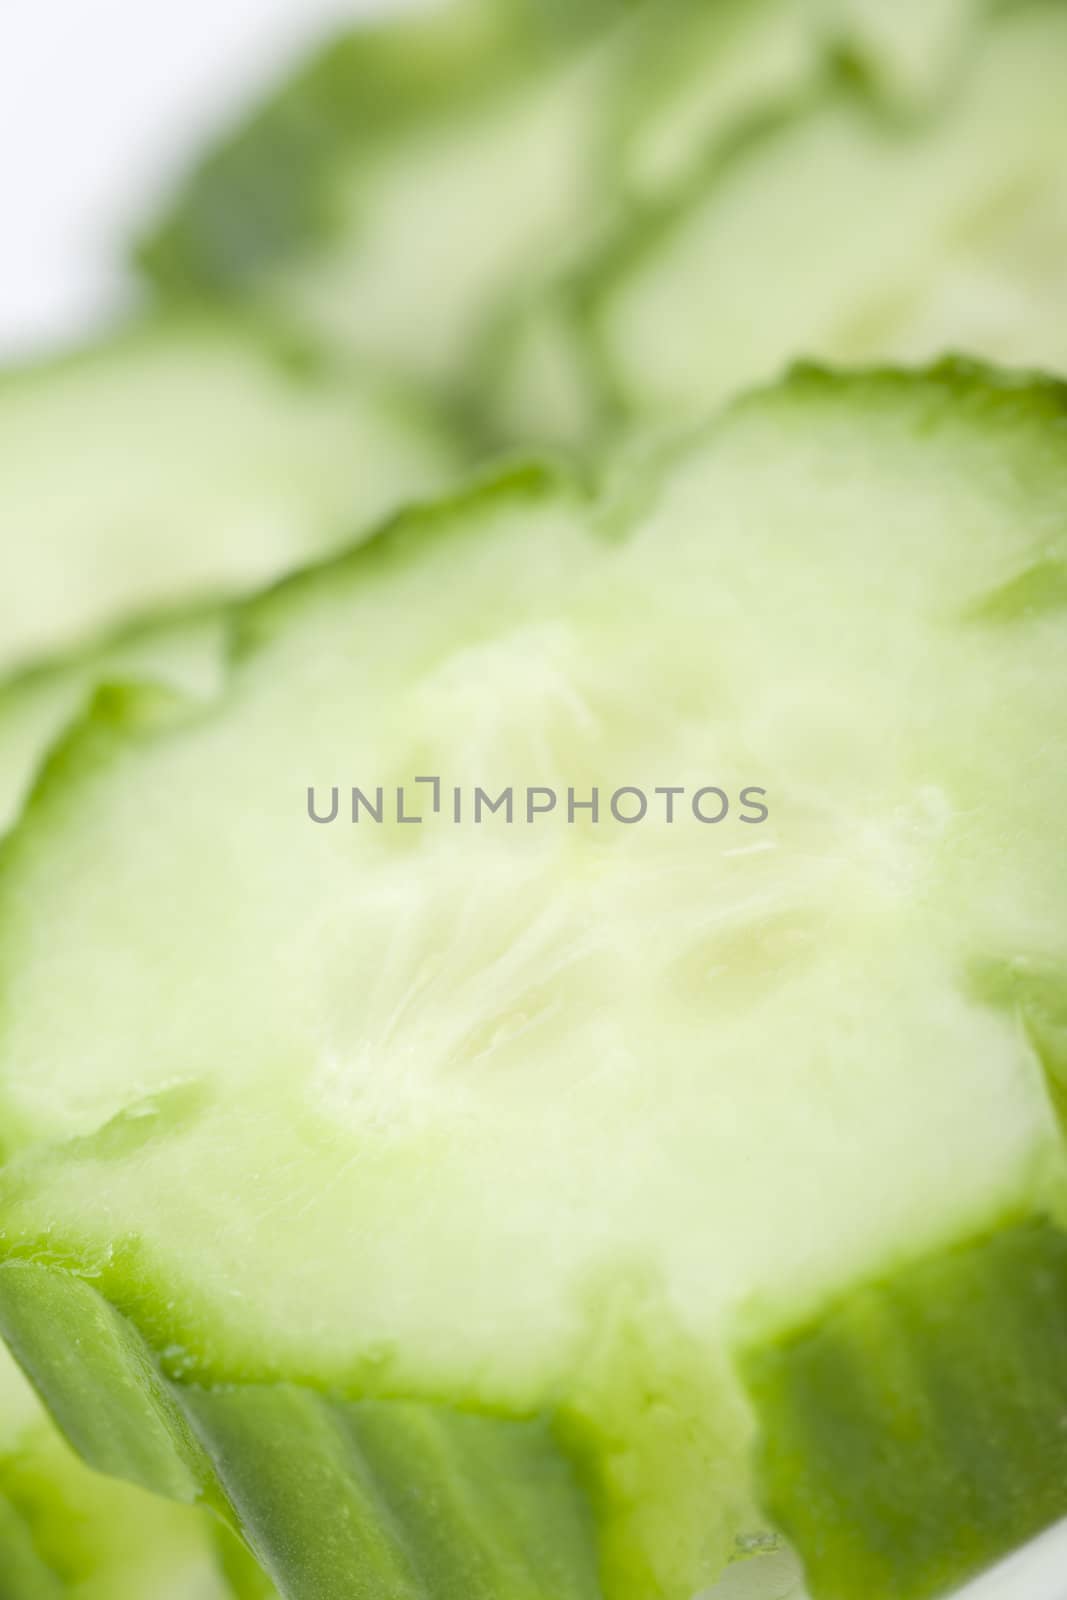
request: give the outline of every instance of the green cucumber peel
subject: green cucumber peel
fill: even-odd
[[[811,1592],[835,1600],[865,1595],[877,1600],[919,1600],[949,1592],[1062,1519],[1067,1509],[1067,1440],[1062,1422],[1067,1381],[1067,1233],[1039,1217],[1018,1222],[876,1284],[858,1289],[827,1310],[819,1323],[750,1354],[745,1374],[763,1424],[761,1478],[773,1518],[805,1553]]]
[[[595,1600],[599,1593],[591,1521],[573,1472],[543,1422],[465,1415],[441,1407],[389,1401],[353,1402],[293,1384],[201,1388],[168,1382],[147,1344],[89,1283],[53,1268],[17,1263],[0,1270],[0,1320],[6,1337],[68,1433],[94,1467],[182,1500],[206,1502],[234,1524],[287,1597],[388,1596],[410,1600],[550,1600]]]
[[[146,1600],[271,1600],[272,1588],[253,1589],[246,1570],[243,1590],[237,1580],[239,1542],[212,1517],[90,1470],[66,1443],[10,1355],[3,1349],[0,1355],[0,1589],[6,1600]]]

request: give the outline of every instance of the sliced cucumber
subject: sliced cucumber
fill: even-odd
[[[736,409],[609,505],[536,468],[406,518],[373,544],[237,610],[231,672],[208,712],[181,716],[135,684],[99,697],[38,788],[5,850],[0,916],[0,1086],[13,1158],[0,1181],[0,1323],[71,1438],[100,1467],[227,1508],[287,1596],[587,1596],[594,1533],[601,1591],[612,1600],[686,1599],[736,1556],[771,1543],[775,1520],[795,1538],[819,1600],[916,1600],[964,1579],[1067,1509],[1063,1454],[1064,1150],[1026,974],[1041,973],[1046,1006],[1067,986],[1067,729],[1062,585],[1067,517],[1066,394],[949,366],[924,377],[802,375]],[[997,1442],[974,1493],[960,1489],[985,1426]],[[472,820],[474,788],[518,806]],[[884,1550],[918,1505],[923,1520],[891,1561]],[[566,813],[598,786],[601,812]]]
[[[591,1524],[572,1469],[543,1421],[467,1415],[438,1406],[374,1401],[354,1403],[298,1385],[231,1386],[210,1391],[166,1383],[139,1336],[85,1283],[33,1264],[0,1271],[5,1331],[40,1385],[57,1400],[62,1421],[92,1461],[106,1470],[140,1478],[184,1500],[203,1494],[238,1518],[289,1595],[377,1595],[406,1600],[597,1600],[598,1586]],[[92,1389],[80,1387],[70,1350],[93,1371]]]
[[[204,321],[172,320],[129,332],[72,360],[5,376],[0,384],[0,423],[8,446],[0,497],[8,539],[0,617],[0,668],[59,651],[62,658],[11,678],[0,690],[0,835],[12,825],[62,732],[83,713],[101,684],[135,675],[177,701],[204,704],[223,682],[229,632],[221,614],[181,615],[192,599],[230,596],[350,539],[408,497],[440,486],[461,459],[458,445],[431,414],[387,385],[309,361],[296,347]],[[140,1494],[119,1492],[86,1476],[40,1419],[32,1431],[33,1449],[4,1450],[0,1463],[0,1592],[17,1600],[39,1593],[100,1597],[214,1596],[221,1582],[203,1577],[210,1536],[195,1516],[196,1543],[181,1534],[189,1523],[167,1509],[140,1510]],[[175,620],[108,638],[129,607],[175,611]]]
[[[146,274],[167,299],[244,299],[282,311],[319,336],[435,385],[483,411],[482,365],[490,359],[497,327],[524,296],[596,238],[636,194],[658,193],[754,116],[812,89],[841,51],[861,62],[882,99],[913,106],[949,73],[978,0],[934,0],[900,6],[892,23],[862,0],[728,0],[710,7],[701,0],[590,0],[569,7],[535,0],[453,0],[412,18],[356,27],[310,60],[202,162],[139,252]]]
[[[946,91],[969,43],[976,24],[999,4],[1001,0],[903,0],[888,7],[879,0],[812,0],[828,36],[843,57],[879,87],[884,98],[901,109],[914,111],[928,108],[938,93]]]
[[[5,1600],[232,1600],[232,1592],[222,1573],[211,1527],[204,1515],[96,1474],[83,1465],[45,1417],[34,1394],[10,1356],[0,1348],[0,1589]]]
[[[440,489],[456,469],[460,448],[435,416],[390,386],[310,355],[290,339],[257,337],[213,320],[174,317],[145,324],[72,358],[0,377],[0,429],[5,443],[0,515],[9,532],[0,569],[0,671],[72,650],[134,616],[245,592],[345,543],[410,498]]]
[[[101,684],[133,677],[189,700],[207,702],[225,683],[229,637],[226,617],[220,610],[130,631],[78,656],[16,676],[0,689],[0,838],[15,821],[54,746],[61,742],[64,732],[82,716]]]
[[[660,0],[646,9],[646,37],[624,84],[614,148],[629,193],[654,197],[691,174],[742,133],[755,118],[780,110],[828,80],[842,58],[861,73],[884,107],[899,116],[925,110],[936,92],[950,83],[963,58],[983,6],[979,0],[909,0],[888,7],[879,0],[722,0],[710,6],[702,0]]]
[[[981,1571],[1010,1549],[1063,1517],[1067,1460],[1063,1407],[1067,1378],[1067,1233],[1030,1220],[849,1295],[814,1327],[756,1356],[749,1374],[754,1393],[767,1424],[764,1466],[770,1504],[782,1525],[808,1554],[810,1584],[820,1596],[930,1595],[951,1591],[963,1571]]]
[[[617,0],[546,6],[539,0],[455,0],[412,18],[355,28],[313,59],[217,151],[210,155],[141,255],[151,277],[169,297],[240,295],[282,307],[316,332],[450,390],[463,387],[473,349],[518,280],[561,252],[603,202],[604,98],[614,80],[629,7]]]
[[[623,228],[525,317],[511,335],[499,385],[511,424],[559,434],[576,414],[589,433],[592,420],[654,422],[701,414],[750,384],[770,380],[796,359],[812,357],[847,366],[882,360],[914,363],[957,350],[1013,365],[1067,371],[1067,167],[1061,91],[1067,66],[1067,11],[1049,0],[1034,0],[997,11],[980,32],[954,90],[931,116],[915,121],[893,120],[862,86],[843,81],[788,115],[771,118],[710,163],[666,201]],[[572,395],[562,425],[544,400],[544,368],[552,351],[557,372],[565,360]]]

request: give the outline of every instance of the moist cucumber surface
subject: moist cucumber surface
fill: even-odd
[[[4,850],[0,907],[0,1077],[9,1159],[0,1182],[0,1320],[13,1348],[88,1459],[185,1499],[206,1495],[235,1521],[285,1595],[686,1596],[784,1527],[826,1600],[910,1600],[960,1583],[1065,1511],[1063,1162],[1057,1022],[1065,986],[1065,396],[1056,385],[1014,383],[957,365],[922,376],[804,374],[744,403],[605,502],[546,468],[521,469],[400,522],[369,545],[230,613],[229,672],[208,706],[129,683],[100,695],[50,765]],[[855,1480],[858,1514],[819,1517],[823,1483]],[[973,1498],[962,1493],[979,1435],[995,1440]],[[515,803],[473,822],[474,788]]]
[[[71,652],[138,616],[245,593],[336,547],[414,497],[441,489],[457,469],[461,447],[437,416],[393,385],[312,353],[285,335],[254,334],[212,318],[175,315],[148,321],[71,357],[0,376],[0,424],[5,444],[0,514],[10,532],[0,556],[0,670],[6,672]]]
[[[891,118],[863,84],[843,77],[746,129],[644,214],[630,219],[516,323],[501,362],[500,401],[515,428],[565,434],[575,416],[584,432],[630,420],[646,425],[697,415],[807,357],[847,366],[886,360],[915,364],[956,350],[1015,366],[1067,370],[1063,297],[1067,273],[1067,193],[1061,89],[1067,58],[1067,13],[1056,3],[1035,0],[994,10],[972,38],[935,109],[913,118]],[[557,407],[545,371],[566,389],[569,411]]]

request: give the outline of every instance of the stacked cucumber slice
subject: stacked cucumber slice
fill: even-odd
[[[149,1596],[175,1600],[257,1600],[256,1588],[239,1588],[239,1572],[246,1562],[238,1542],[198,1511],[90,1471],[66,1445],[54,1425],[43,1414],[34,1393],[10,1356],[0,1351],[0,1394],[3,1404],[0,1438],[0,1549],[3,1559],[2,1593],[11,1600],[145,1600]],[[259,1578],[259,1597],[271,1594]],[[235,1583],[226,1580],[227,1565]]]
[[[1065,368],[1067,13],[1053,0],[885,8],[843,0],[588,0],[578,6],[459,0],[428,15],[353,31],[307,65],[203,164],[140,252],[158,301],[137,325],[72,360],[8,375],[0,385],[6,562],[0,769],[0,1330],[16,1362],[0,1396],[0,1595],[5,1600],[688,1600],[713,1584],[770,1597],[801,1581],[812,1600],[921,1600],[955,1592],[1067,1516],[1067,387],[1017,367]]]
[[[588,442],[626,426],[642,429],[683,422],[749,386],[775,379],[795,360],[813,358],[851,367],[888,360],[919,363],[956,350],[1008,365],[1067,372],[1067,278],[1067,194],[1061,89],[1067,67],[1067,11],[1055,0],[1025,2],[997,10],[972,41],[948,90],[923,114],[895,117],[848,73],[735,128],[733,142],[704,149],[704,162],[624,216],[517,312],[499,341],[493,403],[516,432]]]
[[[395,382],[312,348],[292,334],[232,319],[168,314],[152,318],[60,361],[6,373],[0,383],[0,424],[5,442],[1,659],[7,677],[0,692],[0,831],[7,833],[36,788],[47,783],[55,750],[108,685],[134,679],[163,704],[207,705],[225,682],[228,635],[224,607],[234,597],[355,540],[400,504],[439,491],[460,469],[470,447],[431,403]],[[0,1423],[0,1593],[15,1600],[71,1595],[97,1600],[158,1596],[173,1600],[212,1600],[227,1593],[218,1557],[232,1570],[247,1563],[238,1545],[195,1511],[180,1510],[88,1472],[34,1405],[32,1392],[6,1355]],[[5,1121],[0,1150],[11,1149],[15,1129]]]

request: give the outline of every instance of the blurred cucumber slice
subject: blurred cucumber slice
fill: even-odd
[[[588,253],[585,265],[564,276],[516,320],[498,358],[496,403],[512,427],[543,437],[692,418],[807,357],[850,367],[876,361],[919,363],[955,351],[1014,366],[1067,371],[1064,286],[1067,282],[1067,186],[1061,88],[1067,64],[1067,12],[1048,0],[1025,0],[991,15],[966,53],[964,67],[927,117],[894,120],[862,84],[840,78],[792,109],[747,125],[743,136]],[[566,406],[558,404],[546,374],[565,388]]]
[[[13,1157],[0,1179],[2,1323],[15,1351],[88,1458],[176,1493],[221,1495],[268,1570],[294,1600],[346,1593],[365,1569],[369,1595],[477,1592],[586,1595],[590,1536],[608,1600],[687,1599],[785,1521],[822,1600],[915,1600],[965,1579],[1067,1507],[1061,1457],[1049,1426],[1067,1405],[1056,1320],[1062,1317],[1063,1144],[1048,1071],[1012,989],[981,978],[1025,959],[1051,1016],[1067,961],[1065,637],[1061,604],[1008,603],[1063,561],[1067,479],[1063,390],[946,366],[926,376],[804,374],[741,404],[605,505],[557,473],[530,467],[408,516],[372,544],[236,610],[230,672],[206,714],[182,714],[135,683],[108,689],[73,731],[8,842],[0,905],[0,1086]],[[864,1305],[915,1306],[912,1343],[891,1316],[856,1348],[876,1397],[888,1386],[905,1410],[938,1407],[934,1439],[882,1431],[885,1412],[841,1385],[841,1434],[780,1429],[797,1407],[789,1355],[799,1327],[841,1352],[839,1305]],[[551,815],[450,819],[455,785],[466,794],[551,786],[562,798]],[[985,1418],[998,1438],[981,1490],[1005,1501],[977,1534],[955,1477]],[[837,1522],[797,1516],[789,1485],[827,1482],[867,1454]],[[887,1580],[878,1553],[921,1486],[928,1527]],[[788,1474],[750,1468],[760,1422],[769,1440],[797,1441]],[[390,797],[381,822],[349,821],[351,786]],[[731,803],[720,825],[697,820],[690,797],[715,785]],[[651,801],[634,826],[608,814],[619,787]],[[753,827],[733,801],[750,784],[764,790],[769,816]],[[564,1572],[549,1581],[538,1563],[512,1551],[557,1548]],[[971,1390],[983,1371],[1010,1387],[1005,1407]],[[390,804],[399,784],[424,822],[404,825]],[[415,1501],[400,1492],[418,1454],[428,1477]],[[598,785],[604,814],[566,812]],[[415,778],[439,775],[441,811]],[[685,790],[668,824],[662,786]]]
[[[65,360],[5,373],[0,381],[0,428],[9,447],[0,481],[0,517],[12,532],[0,561],[0,770],[0,834],[13,822],[50,748],[102,683],[131,676],[206,700],[222,680],[228,643],[226,619],[208,605],[261,586],[364,535],[403,503],[440,489],[459,469],[465,450],[432,410],[388,383],[356,375],[278,336],[257,335],[215,320],[172,318],[142,325]]]
[[[490,361],[498,324],[548,273],[575,258],[638,194],[657,193],[732,137],[740,125],[814,87],[842,52],[860,62],[880,101],[905,110],[925,101],[960,56],[975,0],[903,5],[893,23],[859,0],[732,0],[711,6],[691,0],[589,0],[567,6],[534,0],[454,0],[401,18],[355,27],[306,62],[201,162],[138,252],[147,276],[167,299],[249,302],[281,310],[329,345],[337,343],[438,387],[484,413],[483,364]]]
[[[457,0],[414,16],[355,28],[313,58],[205,161],[140,254],[148,273],[169,298],[243,297],[278,307],[325,338],[453,391],[463,388],[470,355],[498,307],[532,265],[553,257],[602,200],[603,100],[614,77],[628,12],[640,9],[614,0],[566,6],[530,0]]]
[[[282,337],[256,336],[221,320],[174,317],[147,322],[72,357],[0,376],[0,431],[6,444],[0,486],[0,516],[9,531],[0,562],[0,671],[71,652],[132,619],[249,591],[344,544],[407,501],[442,487],[456,470],[460,446],[435,415],[387,382],[357,374]]]
[[[628,194],[654,197],[706,166],[714,154],[742,135],[753,119],[784,109],[831,78],[842,62],[860,74],[885,111],[900,119],[921,116],[948,90],[962,63],[984,6],[973,0],[910,0],[887,7],[881,0],[722,0],[709,6],[702,0],[662,0],[645,11],[645,39],[623,87],[614,145]]]

